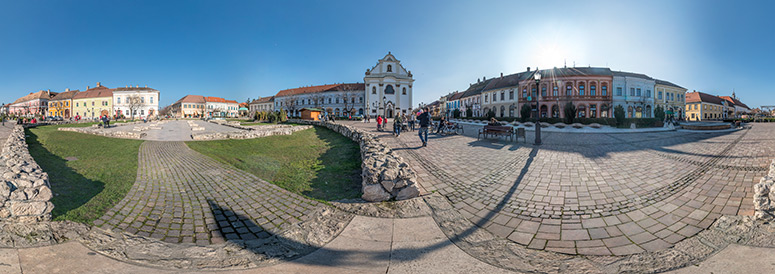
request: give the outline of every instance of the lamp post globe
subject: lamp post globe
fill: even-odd
[[[536,84],[536,110],[537,116],[536,114],[535,133],[535,145],[540,145],[542,144],[541,135],[541,131],[540,120],[541,116],[539,99],[541,94],[540,93],[540,86],[539,88],[541,76],[540,72],[536,67],[536,72],[534,73],[534,77]]]

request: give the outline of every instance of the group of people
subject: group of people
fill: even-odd
[[[393,135],[397,137],[400,136],[404,122],[406,122],[408,127],[414,129],[415,125],[419,125],[418,135],[422,143],[422,147],[426,147],[428,140],[428,133],[431,126],[431,117],[428,107],[421,109],[417,114],[403,115],[398,115],[394,118],[393,125]],[[383,131],[387,125],[388,121],[385,117],[378,115],[376,119],[378,131]],[[439,128],[437,129],[437,133],[441,131],[442,126],[446,123],[443,119],[439,124]]]

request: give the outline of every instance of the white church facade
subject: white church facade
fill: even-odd
[[[274,106],[276,111],[285,110],[290,116],[299,116],[301,109],[306,108],[315,108],[334,116],[345,117],[359,115],[369,115],[373,117],[380,115],[390,118],[400,114],[411,114],[412,106],[413,82],[412,73],[402,66],[400,62],[389,52],[384,58],[380,59],[376,65],[366,71],[363,83],[351,83],[311,86],[282,90],[275,95]]]

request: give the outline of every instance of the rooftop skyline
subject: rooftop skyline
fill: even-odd
[[[108,1],[44,2],[25,2],[0,3],[0,6],[0,92],[0,102],[9,103],[22,96],[43,89],[62,93],[66,88],[83,90],[100,82],[107,87],[146,86],[161,91],[161,106],[168,105],[189,94],[221,97],[242,102],[247,99],[274,95],[280,90],[314,85],[363,82],[364,73],[390,50],[414,76],[414,103],[428,103],[449,92],[462,91],[481,77],[488,78],[520,72],[529,67],[547,68],[569,66],[609,67],[613,70],[640,73],[713,95],[731,95],[733,89],[741,100],[753,108],[763,105],[775,105],[775,94],[766,82],[775,74],[773,46],[774,34],[766,15],[775,5],[762,1],[747,1],[742,6],[720,1],[652,1],[644,3],[613,1],[595,1],[584,4],[554,1],[447,2],[443,1],[337,2],[302,1],[278,4],[248,1],[231,2],[227,7],[215,1],[113,2]]]

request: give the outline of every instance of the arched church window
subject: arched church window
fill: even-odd
[[[395,92],[395,91],[392,85],[387,85],[387,87],[385,89],[384,93],[387,94],[394,94]]]
[[[372,94],[376,94],[376,87],[372,87]]]
[[[387,72],[392,72],[392,65],[387,65]]]
[[[406,94],[406,89],[405,86],[402,90],[402,95],[406,95],[407,93]]]

